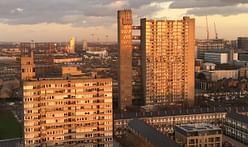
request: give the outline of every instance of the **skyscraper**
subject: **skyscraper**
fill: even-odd
[[[76,40],[75,37],[72,37],[69,42],[69,48],[68,52],[71,53],[75,53],[76,44]]]
[[[133,49],[137,49],[137,45],[132,42],[134,40],[140,40],[140,45],[139,49],[141,50],[141,62],[142,88],[140,88],[143,92],[142,94],[144,105],[149,106],[153,106],[160,105],[164,106],[173,105],[187,105],[192,106],[194,102],[194,71],[195,49],[195,20],[186,16],[181,20],[152,20],[144,18],[140,20],[140,26],[132,26],[132,14],[131,10],[123,10],[118,12],[118,36],[119,58],[119,91],[120,107],[122,110],[126,107],[132,105],[132,98],[134,98],[134,87],[135,83],[134,74],[134,60],[132,56],[134,53]],[[133,30],[140,30],[140,36],[131,34]]]
[[[123,11],[118,11],[118,45],[119,53],[118,51],[119,57],[119,68],[118,72],[119,90],[119,106],[121,110],[126,110],[126,107],[132,105],[132,47],[133,49],[132,42],[132,23],[133,25],[132,18],[132,11],[130,10],[121,10]]]
[[[112,145],[113,138],[112,133],[113,126],[112,109],[112,79],[90,79],[69,77],[67,78],[58,78],[36,79],[32,79],[24,81],[23,88],[24,121],[24,143],[26,147],[41,146],[86,146],[84,147],[93,146],[111,147]]]
[[[142,65],[143,87],[145,97],[144,100],[146,105],[165,105],[163,106],[171,105],[180,104],[178,105],[187,104],[192,105],[194,102],[194,57],[195,53],[194,49],[195,45],[195,20],[189,17],[185,17],[181,20],[155,20],[141,19],[141,41],[142,61]]]

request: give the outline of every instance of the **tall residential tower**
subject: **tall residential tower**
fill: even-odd
[[[132,42],[132,23],[133,25],[132,18],[132,11],[130,10],[121,10],[123,11],[118,11],[118,35],[119,63],[118,77],[119,85],[119,106],[121,110],[126,110],[127,107],[132,105],[132,55],[132,47],[133,49]]]
[[[195,24],[195,20],[185,16],[182,20],[155,20],[141,19],[141,39],[142,61],[142,65],[143,87],[145,99],[145,105],[162,105],[166,106],[168,105],[187,104],[192,105],[194,100],[194,58]]]
[[[74,37],[72,37],[69,42],[69,46],[68,53],[75,53],[76,45],[76,38]]]
[[[132,10],[122,10],[118,12],[118,36],[119,58],[119,91],[120,107],[123,111],[127,107],[132,105],[132,99],[135,97],[133,92],[135,91],[134,86],[136,82],[134,78],[136,72],[134,70],[134,60],[132,57],[135,53],[132,49],[137,49],[137,45],[132,42],[134,40],[139,40],[141,53],[141,72],[142,78],[141,87],[144,106],[153,106],[160,105],[164,106],[175,105],[183,105],[192,106],[194,102],[194,70],[195,48],[195,20],[186,16],[181,20],[159,20],[141,19],[140,26],[132,26]],[[141,35],[134,35],[132,30],[139,30]]]

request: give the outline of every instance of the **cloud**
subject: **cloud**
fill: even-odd
[[[67,24],[71,24],[74,26],[87,26],[91,25],[93,26],[106,25],[110,25],[116,21],[116,14],[117,10],[125,8],[132,8],[138,16],[144,16],[160,10],[157,6],[151,5],[155,1],[151,0],[46,0],[48,1],[40,0],[10,0],[6,1],[0,1],[0,22],[9,24],[13,25],[22,24],[29,24],[50,23]],[[158,0],[155,2],[161,2],[165,0]]]
[[[24,9],[20,8],[18,8],[11,10],[12,15],[14,13],[23,13]]]
[[[26,24],[54,23],[61,24],[70,24],[73,26],[96,26],[107,25],[109,26],[116,23],[116,11],[120,9],[126,8],[130,8],[134,10],[134,14],[138,17],[152,17],[154,13],[159,12],[162,8],[158,5],[166,2],[170,2],[169,8],[174,9],[181,9],[188,8],[187,14],[202,15],[206,13],[210,15],[213,14],[229,15],[225,7],[229,8],[234,10],[233,14],[243,13],[247,11],[245,9],[243,6],[241,10],[236,10],[236,6],[243,4],[248,3],[248,0],[44,0],[0,0],[0,23],[11,24],[11,25]]]
[[[176,9],[191,8],[196,8],[213,7],[218,7],[233,6],[241,4],[245,4],[248,3],[248,1],[246,0],[172,0],[172,2],[169,7],[172,8]]]
[[[234,6],[218,7],[201,8],[196,8],[188,10],[187,13],[187,14],[192,15],[199,16],[214,15],[218,15],[227,16],[240,14],[244,13],[248,13],[248,7],[244,6],[240,6],[240,5],[238,6]]]
[[[160,3],[168,1],[172,1],[170,0],[126,0],[127,2],[127,7],[132,8],[136,8],[134,9],[140,8],[144,6],[151,5],[149,4],[156,3]]]
[[[248,12],[248,0],[186,0],[188,1],[180,0],[173,0],[169,6],[169,8],[174,9],[185,9],[187,10],[186,14],[189,15],[201,16],[210,15],[219,15],[224,16],[235,15]]]
[[[48,0],[44,2],[44,0],[11,0],[5,1],[0,1],[0,20],[4,20],[3,23],[14,24],[27,24],[50,23],[59,23],[63,24],[66,23],[79,24],[83,22],[82,24],[88,24],[86,22],[95,22],[101,24],[105,21],[100,17],[105,17],[107,21],[110,17],[115,20],[116,10],[120,9],[134,5],[138,7],[141,3],[137,3],[137,0],[122,0],[115,0],[117,1],[109,0]],[[153,1],[149,0],[150,1],[144,0],[148,2],[141,4],[143,5],[151,3]],[[102,20],[103,22],[96,21],[96,19]],[[90,24],[93,25],[99,25],[97,24]]]

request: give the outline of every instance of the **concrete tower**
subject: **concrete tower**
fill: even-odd
[[[141,39],[142,61],[142,65],[143,87],[145,98],[145,105],[149,106],[149,105],[153,106],[160,105],[164,106],[173,105],[180,105],[184,104],[193,105],[194,101],[194,58],[195,50],[194,52],[195,40],[195,20],[185,16],[182,20],[155,20],[141,19]]]
[[[118,51],[119,57],[119,69],[118,73],[119,89],[119,106],[121,110],[126,110],[127,106],[133,105],[132,104],[132,23],[133,25],[132,18],[132,11],[130,10],[120,10],[122,11],[118,11],[118,47],[119,53]]]

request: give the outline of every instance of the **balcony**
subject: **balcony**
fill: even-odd
[[[140,30],[141,28],[141,26],[132,26],[132,29],[135,30]]]
[[[141,38],[141,37],[137,35],[133,35],[132,38],[132,40],[140,40]]]

